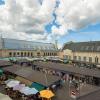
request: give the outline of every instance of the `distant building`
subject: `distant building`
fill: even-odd
[[[0,57],[19,57],[17,56],[22,57],[30,57],[45,56],[57,56],[58,54],[58,50],[56,46],[54,45],[56,44],[48,43],[36,42],[30,41],[20,40],[12,39],[4,38],[0,38]]]
[[[90,41],[88,42],[71,42],[64,44],[63,48],[62,49],[62,53],[59,55],[62,57],[65,59],[66,59],[78,62],[84,62],[96,64],[100,64],[100,41]]]

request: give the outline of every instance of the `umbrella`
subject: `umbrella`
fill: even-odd
[[[12,100],[9,96],[5,95],[0,93],[0,100]]]
[[[26,95],[27,95],[35,94],[39,91],[34,88],[24,87],[20,90],[20,92],[25,94]]]
[[[13,87],[19,84],[20,82],[16,80],[13,80],[7,83],[8,88],[9,87]]]
[[[5,84],[10,83],[8,82],[15,80],[13,79],[9,79],[5,81]]]
[[[45,98],[49,99],[53,97],[54,95],[54,93],[52,91],[48,90],[43,90],[41,91],[40,92],[40,96],[43,98]]]
[[[25,88],[25,84],[19,84],[15,86],[14,85],[13,90],[21,90],[24,86]]]
[[[34,94],[39,93],[37,92],[39,91],[34,88],[30,88],[28,92],[30,94]]]
[[[3,71],[4,70],[0,69],[0,75],[3,75]]]
[[[27,91],[30,89],[30,88],[26,86],[27,87],[23,87],[20,91],[20,92],[26,94],[24,95],[28,95]]]

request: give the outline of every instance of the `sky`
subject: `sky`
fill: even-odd
[[[18,39],[25,40],[36,41],[45,42],[49,42],[54,43],[57,39],[59,48],[63,46],[64,43],[71,41],[77,42],[88,41],[100,41],[100,0],[0,0],[0,35],[2,35],[2,37]]]

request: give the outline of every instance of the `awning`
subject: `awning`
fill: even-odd
[[[23,87],[20,91],[20,92],[26,94],[24,95],[29,95],[38,93],[38,89],[37,91],[35,88]]]
[[[9,61],[9,58],[0,58],[0,60]]]
[[[32,82],[22,77],[18,76],[15,78],[15,79],[19,81],[24,84],[29,85],[33,84],[32,83]]]
[[[18,60],[14,57],[10,57],[9,60],[17,61]]]
[[[33,58],[27,58],[29,57],[25,58],[29,61],[33,61]]]
[[[24,86],[25,88],[25,84],[18,84],[20,85],[15,85],[17,86],[13,87],[13,90],[21,90]]]
[[[48,90],[43,90],[41,91],[40,92],[40,96],[43,98],[45,98],[49,99],[53,97],[54,95],[54,93],[52,91]]]
[[[0,100],[13,100],[7,95],[5,95],[0,93]]]
[[[9,87],[13,87],[19,84],[20,82],[21,81],[13,80],[7,83],[8,88]]]
[[[32,87],[38,90],[39,91],[43,90],[44,88],[45,90],[45,86],[42,85],[38,83],[34,82],[33,82],[30,87]]]
[[[9,82],[15,80],[13,79],[9,79],[5,81],[5,84],[8,84]]]
[[[34,88],[30,88],[28,91],[29,96],[30,94],[34,94],[39,93],[37,92],[39,91]]]
[[[0,76],[3,75],[3,71],[4,70],[0,69]]]

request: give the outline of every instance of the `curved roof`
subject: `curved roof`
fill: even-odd
[[[31,41],[19,40],[14,39],[2,38],[2,44],[3,44],[2,48],[7,49],[20,50],[38,50],[36,49],[43,50],[56,50],[55,45],[51,43],[35,42]]]

